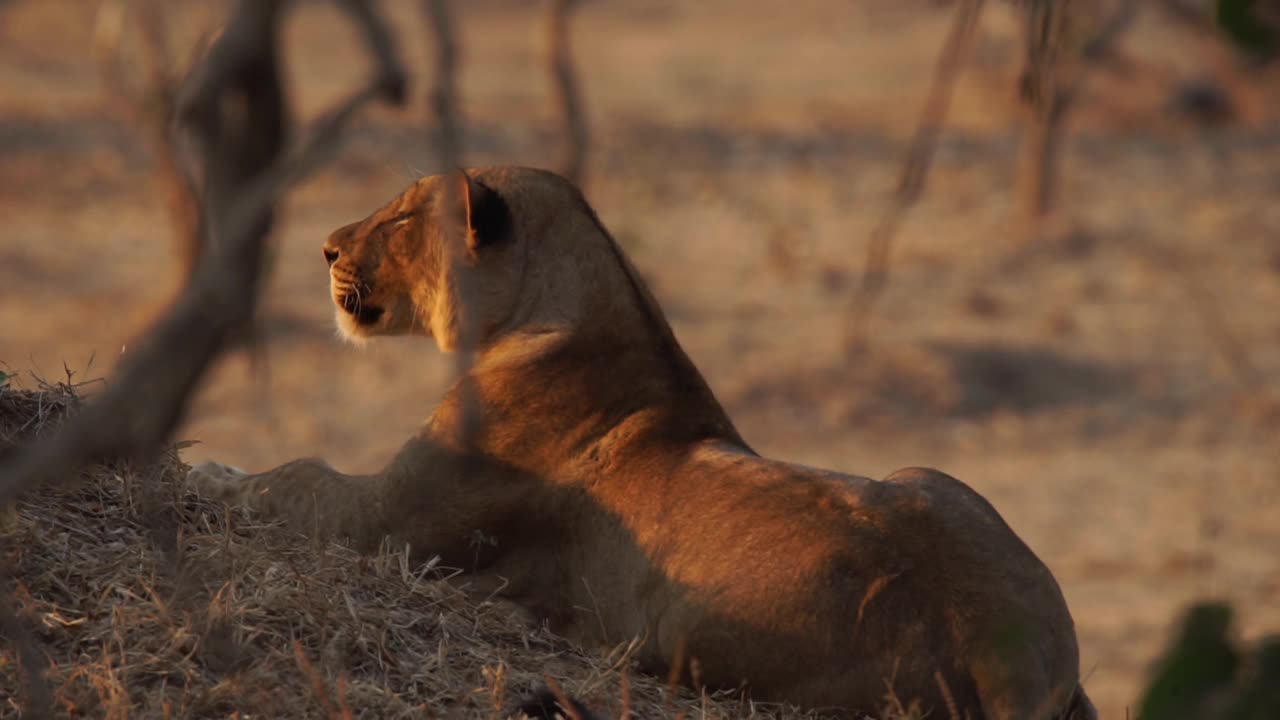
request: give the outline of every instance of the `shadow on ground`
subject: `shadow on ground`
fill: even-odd
[[[753,407],[789,407],[797,411],[812,410],[849,422],[884,420],[917,423],[929,420],[981,419],[1004,411],[1027,416],[1071,406],[1091,406],[1123,400],[1133,392],[1136,377],[1130,369],[1070,355],[1041,346],[978,342],[936,341],[913,347],[877,351],[860,364],[847,366],[835,365],[767,376],[750,383],[732,399],[734,405],[749,413]]]

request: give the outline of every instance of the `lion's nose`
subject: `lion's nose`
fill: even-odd
[[[340,253],[336,248],[332,248],[326,245],[323,249],[323,253],[327,263],[330,267],[339,259]]]

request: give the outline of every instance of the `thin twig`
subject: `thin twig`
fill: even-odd
[[[134,14],[141,32],[144,82],[140,88],[129,87],[119,63],[120,46],[129,4],[122,0],[109,0],[100,5],[96,16],[93,49],[106,92],[105,97],[109,106],[141,129],[154,161],[153,181],[166,200],[184,279],[193,271],[201,240],[198,223],[195,182],[190,171],[183,164],[172,131],[175,116],[176,92],[181,80],[174,71],[174,58],[167,41],[162,5],[156,0],[148,0],[139,4]]]
[[[469,246],[475,231],[470,222],[470,211],[472,200],[470,196],[470,179],[465,170],[456,169],[446,174],[443,192],[444,211],[440,219],[442,233],[446,244],[445,257],[450,266],[452,284],[457,297],[455,311],[458,336],[454,354],[455,374],[459,399],[459,409],[457,434],[461,447],[465,450],[464,461],[469,463],[477,459],[472,453],[482,432],[482,416],[476,382],[471,371],[480,342],[479,325],[476,321],[471,267],[477,259]],[[465,208],[466,224],[459,224],[453,208]]]
[[[322,709],[324,717],[332,719],[338,717],[338,713],[330,701],[329,692],[324,678],[316,669],[307,655],[300,641],[294,639],[293,646],[295,661],[301,671],[311,685],[313,696]]]
[[[436,44],[436,63],[435,82],[431,90],[429,100],[437,130],[436,145],[439,165],[445,169],[450,169],[458,165],[462,152],[462,143],[456,80],[458,69],[459,47],[448,0],[423,0],[423,11],[427,18]]]
[[[846,358],[851,359],[867,350],[870,315],[887,282],[891,245],[907,212],[920,199],[935,149],[945,121],[956,78],[959,73],[962,58],[966,55],[983,6],[983,0],[959,0],[950,30],[936,65],[920,122],[912,139],[899,182],[891,201],[872,230],[860,284],[853,295],[848,308],[845,343]]]
[[[938,686],[948,712],[949,720],[962,720],[962,719],[953,695],[941,671],[937,669],[934,674],[934,678]]]
[[[584,718],[577,703],[565,693],[559,683],[552,676],[546,675],[544,680],[549,690],[560,706],[568,720],[593,720],[590,718]]]
[[[470,225],[470,180],[462,165],[461,134],[456,86],[460,52],[448,0],[423,0],[423,10],[437,45],[437,55],[435,79],[430,98],[437,128],[435,143],[438,160],[445,175],[442,191],[442,207],[446,210],[440,215],[441,230],[445,245],[445,257],[450,266],[451,279],[457,298],[458,339],[454,352],[454,371],[459,397],[458,437],[463,448],[472,448],[482,430],[478,394],[471,372],[479,342],[479,329],[474,320],[469,266],[475,261],[468,247],[473,231]],[[465,225],[457,221],[459,208],[463,209],[467,220]]]
[[[1098,29],[1080,42],[1071,36],[1077,31],[1073,24],[1081,19],[1069,16],[1073,5],[1052,0],[1032,0],[1026,9],[1025,26],[1026,63],[1021,76],[1021,95],[1029,110],[1029,128],[1023,151],[1023,169],[1020,181],[1025,237],[1056,208],[1062,142],[1064,138],[1067,117],[1082,89],[1091,67],[1110,53],[1115,42],[1131,25],[1137,10],[1136,0],[1121,0]]]
[[[407,81],[391,31],[369,0],[337,0],[338,4],[353,20],[360,31],[367,48],[374,58],[377,75],[369,86],[381,88],[383,99],[396,105],[402,105],[407,99]]]
[[[675,700],[678,695],[679,685],[682,679],[684,669],[686,645],[686,638],[682,635],[677,638],[666,681],[666,691],[663,704],[664,711],[670,712],[674,707]]]
[[[548,24],[548,64],[556,90],[559,110],[567,143],[566,151],[561,170],[562,174],[575,184],[581,186],[585,180],[585,170],[589,136],[580,86],[574,66],[570,39],[569,24],[572,13],[578,6],[578,0],[550,0]]]
[[[620,672],[620,685],[621,705],[619,715],[619,720],[631,720],[632,714],[632,701],[630,677],[625,665]]]

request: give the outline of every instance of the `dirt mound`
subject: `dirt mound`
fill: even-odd
[[[0,717],[14,717],[42,686],[29,684],[21,668],[23,657],[44,667],[44,686],[57,716],[94,717],[504,717],[549,678],[605,718],[621,715],[625,674],[629,675],[629,707],[637,717],[656,718],[686,713],[735,718],[763,711],[728,696],[699,698],[688,692],[670,693],[661,681],[631,673],[625,645],[606,656],[586,652],[521,619],[514,607],[498,602],[474,604],[440,578],[442,568],[410,566],[402,551],[385,547],[376,556],[362,557],[340,545],[317,545],[240,511],[206,501],[180,488],[187,468],[173,447],[153,466],[105,465],[89,468],[78,482],[49,485],[25,498],[0,526],[0,578],[5,582],[0,628]],[[74,386],[56,385],[33,391],[0,388],[0,443],[13,444],[49,427],[80,404]]]

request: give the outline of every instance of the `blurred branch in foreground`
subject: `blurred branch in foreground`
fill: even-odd
[[[165,186],[187,273],[187,283],[175,301],[120,365],[114,380],[101,395],[54,431],[8,453],[0,467],[0,508],[46,479],[67,476],[85,463],[106,458],[154,459],[186,412],[189,397],[209,366],[251,322],[263,279],[267,246],[278,197],[334,154],[344,126],[360,108],[377,98],[403,102],[404,78],[385,27],[364,0],[343,0],[362,30],[378,60],[375,78],[315,124],[306,139],[290,144],[287,107],[281,85],[278,35],[287,3],[283,0],[240,0],[226,28],[179,92],[173,75],[158,6],[149,4],[140,9],[146,80],[143,95],[131,94],[110,65],[106,70],[107,85],[140,121],[155,151],[159,182]],[[46,717],[53,711],[38,655],[31,652],[20,624],[6,600],[0,604],[0,626],[24,664],[28,717]],[[99,17],[97,46],[104,54],[115,54],[124,27],[125,5],[112,2]],[[177,136],[178,128],[189,133],[197,174],[186,171]]]
[[[567,144],[565,156],[560,170],[562,174],[580,188],[584,182],[586,158],[589,140],[589,134],[579,82],[575,71],[570,43],[569,23],[572,14],[579,4],[579,0],[550,0],[548,24],[548,64],[555,86]]]
[[[429,99],[437,129],[435,136],[436,153],[440,172],[449,175],[452,180],[443,184],[442,207],[458,208],[470,205],[469,184],[463,164],[462,135],[456,82],[460,51],[449,0],[423,0],[422,8],[430,26],[437,47],[435,80]],[[459,416],[459,436],[464,447],[471,447],[481,431],[481,413],[471,374],[479,329],[473,321],[470,303],[462,302],[458,306],[459,344],[454,353],[454,378],[459,387],[461,410]],[[454,269],[451,274],[457,293],[462,297],[471,296],[470,273],[459,271],[459,266],[470,262],[467,239],[473,229],[459,221],[455,212],[445,212],[438,215],[448,260]]]
[[[147,458],[161,446],[184,413],[190,392],[231,336],[251,319],[262,280],[263,259],[278,196],[332,155],[344,125],[362,106],[377,98],[403,100],[403,72],[386,53],[372,82],[319,121],[306,139],[288,148],[287,110],[280,83],[278,35],[285,4],[282,0],[241,0],[227,28],[194,72],[176,105],[177,122],[190,132],[203,176],[194,204],[198,217],[190,243],[196,260],[187,287],[142,341],[138,350],[123,360],[115,380],[103,394],[57,432],[19,451],[0,471],[0,499],[9,499],[45,477],[66,473],[89,459],[121,456]],[[387,36],[377,17],[365,9],[360,25],[371,42]]]
[[[193,265],[187,286],[129,356],[124,357],[110,387],[58,430],[14,452],[0,468],[0,500],[9,500],[46,478],[63,475],[93,459],[123,457],[144,460],[155,455],[185,413],[188,397],[207,368],[252,317],[262,280],[265,252],[278,197],[333,155],[345,124],[361,107],[376,99],[403,102],[403,73],[390,47],[380,52],[375,78],[315,124],[304,140],[289,143],[288,110],[281,90],[278,37],[286,3],[282,0],[240,0],[227,27],[192,74],[173,107],[175,122],[190,134],[200,176],[182,207],[195,207],[198,221],[190,224]],[[364,9],[356,14],[366,38],[377,47],[389,37],[377,16],[362,1],[348,0],[346,5]],[[177,157],[174,135],[166,133],[167,150]]]
[[[429,103],[437,129],[435,143],[440,167],[445,171],[459,165],[462,152],[462,144],[456,81],[459,51],[449,0],[423,0],[422,8],[434,37],[437,51],[435,81],[430,94]]]
[[[928,172],[946,117],[956,78],[959,73],[962,59],[967,53],[983,7],[983,0],[959,0],[948,36],[936,64],[926,102],[908,152],[897,187],[889,204],[872,230],[861,280],[850,301],[846,314],[845,355],[847,361],[865,353],[869,342],[869,327],[871,312],[887,284],[891,245],[906,214],[921,197]]]

